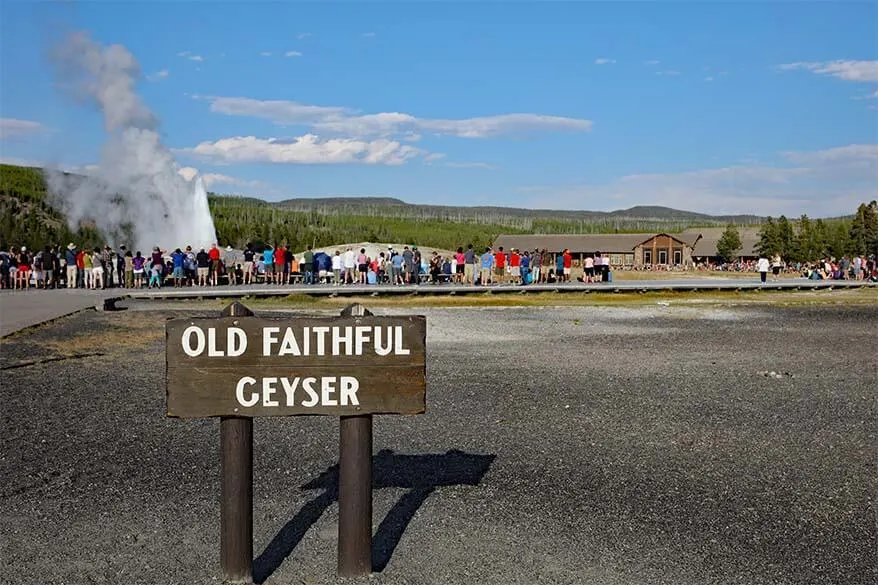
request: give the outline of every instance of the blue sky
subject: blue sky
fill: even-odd
[[[252,194],[273,200],[302,196],[359,195],[394,196],[410,202],[608,210],[650,203],[712,213],[837,215],[878,194],[878,4],[872,2],[648,2],[407,2],[153,2],[4,2],[0,47],[0,134],[3,159],[86,169],[99,162],[106,133],[101,114],[60,88],[46,55],[70,31],[86,31],[101,45],[122,44],[139,63],[142,75],[136,91],[161,120],[161,137],[187,173],[198,168],[216,192]]]

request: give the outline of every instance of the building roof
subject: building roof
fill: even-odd
[[[514,248],[522,250],[546,249],[550,252],[559,252],[567,247],[572,253],[593,253],[597,251],[609,253],[631,253],[638,246],[660,235],[667,235],[683,243],[693,247],[692,256],[696,258],[701,257],[714,257],[718,255],[716,245],[726,228],[722,227],[692,228],[675,234],[649,233],[623,234],[571,234],[499,235],[493,244],[495,248],[502,246],[507,250]],[[760,227],[737,227],[742,244],[741,256],[756,256]]]
[[[680,234],[671,234],[663,232],[651,234],[648,238],[642,241],[637,243],[636,245],[643,245],[659,237],[664,236],[668,237],[677,242],[686,246],[692,246],[692,242],[695,239],[685,238],[681,238]]]
[[[494,248],[501,246],[506,250],[513,248],[524,250],[544,249],[556,253],[567,248],[573,253],[593,253],[597,251],[611,253],[631,253],[638,244],[653,237],[654,233],[638,233],[636,234],[548,234],[526,235],[499,235],[493,244]]]
[[[692,254],[693,258],[704,257],[718,257],[717,244],[726,227],[713,227],[711,228],[695,228],[685,230],[678,235],[685,241],[694,241],[694,246]],[[737,227],[742,243],[740,255],[745,256],[758,256],[756,249],[759,241],[760,227]]]

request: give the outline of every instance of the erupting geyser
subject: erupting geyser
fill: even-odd
[[[169,149],[161,143],[158,120],[134,90],[141,71],[130,51],[120,45],[103,46],[91,40],[88,34],[80,32],[71,35],[53,55],[63,84],[73,89],[77,96],[86,98],[97,105],[103,116],[108,139],[102,151],[98,168],[84,178],[67,176],[58,172],[47,173],[48,186],[61,205],[74,229],[83,220],[90,220],[114,244],[125,243],[146,253],[156,245],[171,249],[188,245],[194,248],[205,247],[216,241],[215,227],[209,211],[206,190],[200,176],[190,181],[180,175],[180,166]]]

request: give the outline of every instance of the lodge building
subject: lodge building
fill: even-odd
[[[676,267],[689,268],[702,264],[713,264],[718,261],[717,244],[725,227],[688,229],[676,234],[661,233],[604,234],[499,235],[493,244],[494,250],[501,246],[506,250],[513,248],[521,250],[547,250],[554,255],[569,248],[576,265],[580,265],[583,259],[599,252],[608,256],[613,267],[622,268]],[[759,228],[738,228],[742,244],[739,254],[742,260],[754,260],[757,255],[756,248],[759,238]]]

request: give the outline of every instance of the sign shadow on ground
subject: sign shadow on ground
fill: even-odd
[[[373,538],[372,553],[373,572],[381,572],[387,566],[403,534],[419,508],[438,487],[457,485],[478,485],[496,458],[494,454],[480,455],[451,450],[443,454],[401,455],[386,449],[373,456],[373,489],[393,487],[408,489],[382,520]],[[303,486],[302,489],[322,489],[322,493],[307,503],[277,534],[253,563],[253,579],[255,583],[264,583],[293,551],[309,529],[338,498],[339,473],[337,463]]]

